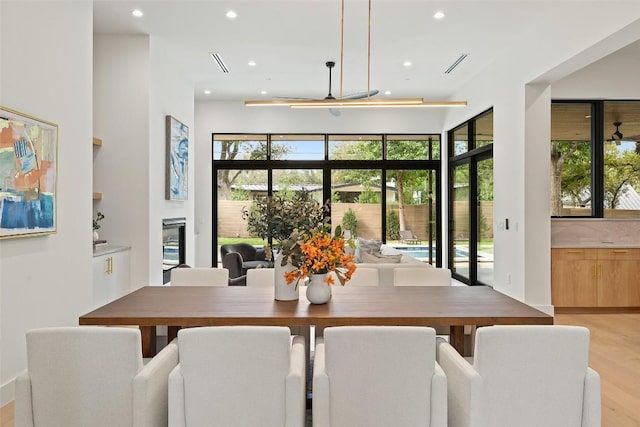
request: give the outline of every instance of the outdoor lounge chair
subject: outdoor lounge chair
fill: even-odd
[[[399,232],[400,234],[400,238],[402,243],[411,244],[417,244],[421,243],[421,242],[415,234],[410,230],[403,230]]]

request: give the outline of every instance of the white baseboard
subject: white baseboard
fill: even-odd
[[[0,407],[2,407],[9,403],[15,399],[15,377],[4,384],[0,385]]]

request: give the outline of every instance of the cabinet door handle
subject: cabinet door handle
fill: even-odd
[[[597,265],[595,262],[593,265],[593,277],[596,278],[597,276]]]
[[[620,249],[616,250],[613,250],[613,253],[628,253],[628,250],[625,250]]]
[[[581,250],[568,250],[567,253],[575,254],[578,253],[582,253],[585,251]]]
[[[107,274],[112,274],[113,272],[113,259],[114,258],[110,257],[108,258],[107,259]]]

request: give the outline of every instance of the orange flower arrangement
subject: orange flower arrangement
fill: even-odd
[[[284,274],[288,285],[295,281],[298,285],[300,280],[316,274],[327,274],[324,282],[335,285],[333,275],[327,273],[334,272],[342,286],[350,280],[356,268],[354,261],[354,255],[345,253],[345,240],[340,226],[336,227],[335,233],[333,237],[325,231],[324,225],[311,233],[311,237],[306,240],[302,238],[294,240],[284,252],[289,261],[297,268]]]

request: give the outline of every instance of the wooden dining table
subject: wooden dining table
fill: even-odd
[[[151,358],[156,352],[156,327],[161,325],[186,327],[232,325],[320,326],[369,325],[433,326],[450,326],[450,343],[464,355],[464,326],[514,325],[519,324],[553,324],[553,317],[491,288],[482,286],[357,287],[333,286],[331,300],[325,304],[309,304],[302,290],[298,301],[275,301],[272,288],[193,286],[146,286],[79,317],[79,325],[137,325],[141,328],[143,355]]]

